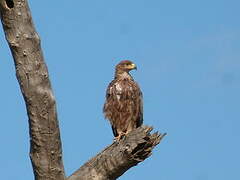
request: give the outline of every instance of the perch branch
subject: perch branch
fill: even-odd
[[[25,101],[29,122],[30,144],[30,156],[35,177],[35,180],[65,180],[64,169],[62,159],[62,152],[60,134],[57,117],[55,99],[52,91],[47,68],[43,56],[40,43],[40,39],[34,27],[30,11],[28,5],[27,0],[0,0],[0,15],[6,38],[13,56],[16,71],[16,75]],[[153,149],[161,140],[165,135],[156,133],[150,135],[151,127],[143,126],[131,132],[123,139],[110,145],[101,152],[86,163],[66,180],[113,180],[117,178],[132,167],[143,161],[151,155]]]
[[[134,166],[143,161],[151,155],[153,149],[161,140],[166,134],[160,134],[156,133],[150,134],[152,128],[147,126],[143,126],[131,132],[123,139],[118,142],[115,142],[106,148],[100,153],[91,159],[81,167],[77,171],[67,178],[67,180],[114,180],[120,176],[129,169]]]
[[[40,39],[35,29],[28,5],[27,0],[0,0],[0,11],[1,21],[4,29],[5,35],[12,53],[14,59],[16,74],[26,105],[29,122],[30,144],[30,156],[35,177],[36,180],[62,180],[65,178],[62,160],[62,153],[60,135],[56,111],[55,99],[52,91],[47,68],[44,59],[40,44]]]

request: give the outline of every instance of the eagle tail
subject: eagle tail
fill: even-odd
[[[113,126],[111,126],[112,128],[113,133],[116,138],[118,136],[117,129]]]

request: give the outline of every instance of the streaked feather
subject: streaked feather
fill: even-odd
[[[130,74],[126,73],[122,73],[115,77],[115,78],[109,85],[107,89],[106,96],[106,100],[103,109],[105,116],[110,122],[112,127],[113,133],[115,137],[122,133],[127,133],[136,128],[142,125],[143,121],[143,106],[142,93],[137,83],[133,79]]]

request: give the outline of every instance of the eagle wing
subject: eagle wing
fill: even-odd
[[[143,102],[142,93],[138,85],[134,80],[124,79],[123,80],[115,79],[109,85],[107,89],[106,96],[106,102],[105,102],[103,110],[105,114],[105,116],[110,122],[112,127],[113,133],[115,137],[119,135],[119,133],[125,133],[142,125],[143,121]]]

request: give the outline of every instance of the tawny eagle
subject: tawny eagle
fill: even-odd
[[[115,66],[115,77],[108,86],[106,94],[106,100],[103,109],[104,115],[105,113],[105,118],[109,120],[111,124],[113,133],[116,140],[119,140],[125,135],[134,129],[142,125],[143,121],[143,106],[142,93],[138,85],[133,78],[129,73],[132,69],[137,69],[136,65],[132,62],[128,60],[124,60]]]

